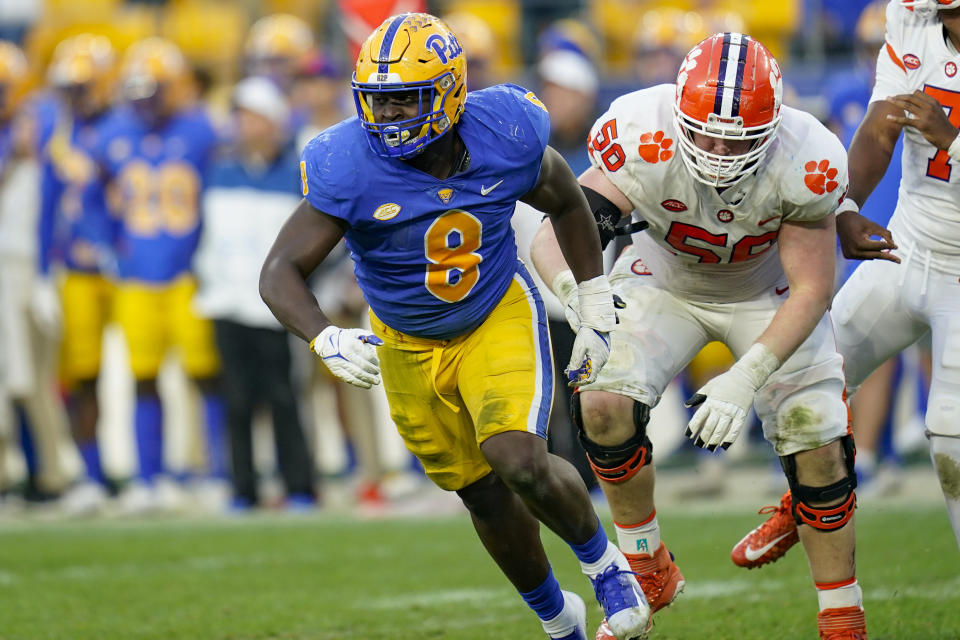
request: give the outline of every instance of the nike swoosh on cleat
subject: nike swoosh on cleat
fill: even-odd
[[[505,180],[501,179],[501,180],[489,187],[481,186],[480,191],[482,196],[486,196],[500,185]]]
[[[746,559],[752,562],[756,561],[771,549],[781,540],[789,536],[791,532],[788,532],[776,538],[769,543],[758,549],[753,549],[748,545],[744,552]]]

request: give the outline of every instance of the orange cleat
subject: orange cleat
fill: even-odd
[[[867,640],[864,610],[860,607],[855,607],[832,608],[824,610],[818,613],[818,630],[820,640]]]
[[[779,506],[768,506],[758,510],[759,514],[770,514],[769,518],[759,526],[751,531],[732,548],[731,559],[736,565],[750,569],[774,562],[782,557],[799,539],[797,528],[792,512],[792,495],[788,490],[781,499]]]
[[[683,590],[685,585],[685,580],[679,569],[674,562],[672,555],[662,542],[652,556],[648,554],[624,554],[633,570],[638,575],[638,580],[650,607],[651,614],[670,605]],[[617,640],[604,620],[598,629],[594,640]]]

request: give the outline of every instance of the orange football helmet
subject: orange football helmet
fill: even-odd
[[[692,48],[683,61],[677,78],[674,111],[680,155],[695,179],[708,185],[724,187],[734,184],[753,172],[762,160],[773,141],[779,124],[783,90],[781,73],[777,62],[764,46],[749,36],[734,32],[713,34]],[[719,155],[700,148],[694,142],[694,133],[735,141],[751,141],[748,151],[739,154]]]
[[[369,141],[374,152],[384,157],[408,158],[420,153],[425,146],[448,132],[459,119],[466,99],[466,60],[456,36],[439,18],[425,13],[405,13],[389,18],[371,34],[361,48],[351,84],[359,119],[364,129],[370,133]],[[375,94],[417,92],[419,112],[416,117],[400,121],[380,123],[375,121],[372,108]]]

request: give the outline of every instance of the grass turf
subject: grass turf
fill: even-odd
[[[309,517],[258,517],[233,520],[151,520],[68,523],[13,523],[0,526],[0,637],[4,640],[90,639],[315,640],[382,638],[392,640],[542,639],[539,624],[482,550],[465,515],[439,518],[365,521],[323,514]],[[748,513],[661,513],[663,534],[687,580],[687,590],[675,605],[657,614],[651,639],[815,639],[816,602],[804,555],[798,547],[778,563],[748,573],[728,561],[729,547],[760,519]],[[960,638],[960,554],[941,506],[879,506],[858,510],[858,576],[864,589],[871,640],[936,640]],[[550,533],[543,534],[561,584],[580,593],[588,601],[591,634],[602,617],[588,584],[567,547]]]

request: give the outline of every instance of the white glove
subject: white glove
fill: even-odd
[[[719,445],[726,449],[736,440],[744,426],[756,392],[780,365],[779,359],[762,343],[755,343],[728,371],[711,379],[685,403],[688,408],[702,403],[688,424],[686,434],[697,446],[714,451]]]
[[[606,276],[602,275],[580,283],[577,287],[579,309],[574,310],[574,316],[579,319],[570,362],[565,371],[570,386],[579,386],[591,383],[596,380],[600,370],[609,358],[610,351],[609,332],[613,330],[617,321],[613,298]],[[565,308],[573,308],[568,303]]]
[[[317,354],[332,373],[338,378],[358,387],[367,388],[380,383],[379,359],[376,352],[376,346],[384,344],[381,339],[358,328],[344,329],[330,324],[310,344],[310,349]]]
[[[39,277],[33,282],[30,304],[30,314],[40,331],[47,336],[53,338],[59,338],[62,332],[63,324],[62,308],[59,293],[55,284],[50,278]]]

